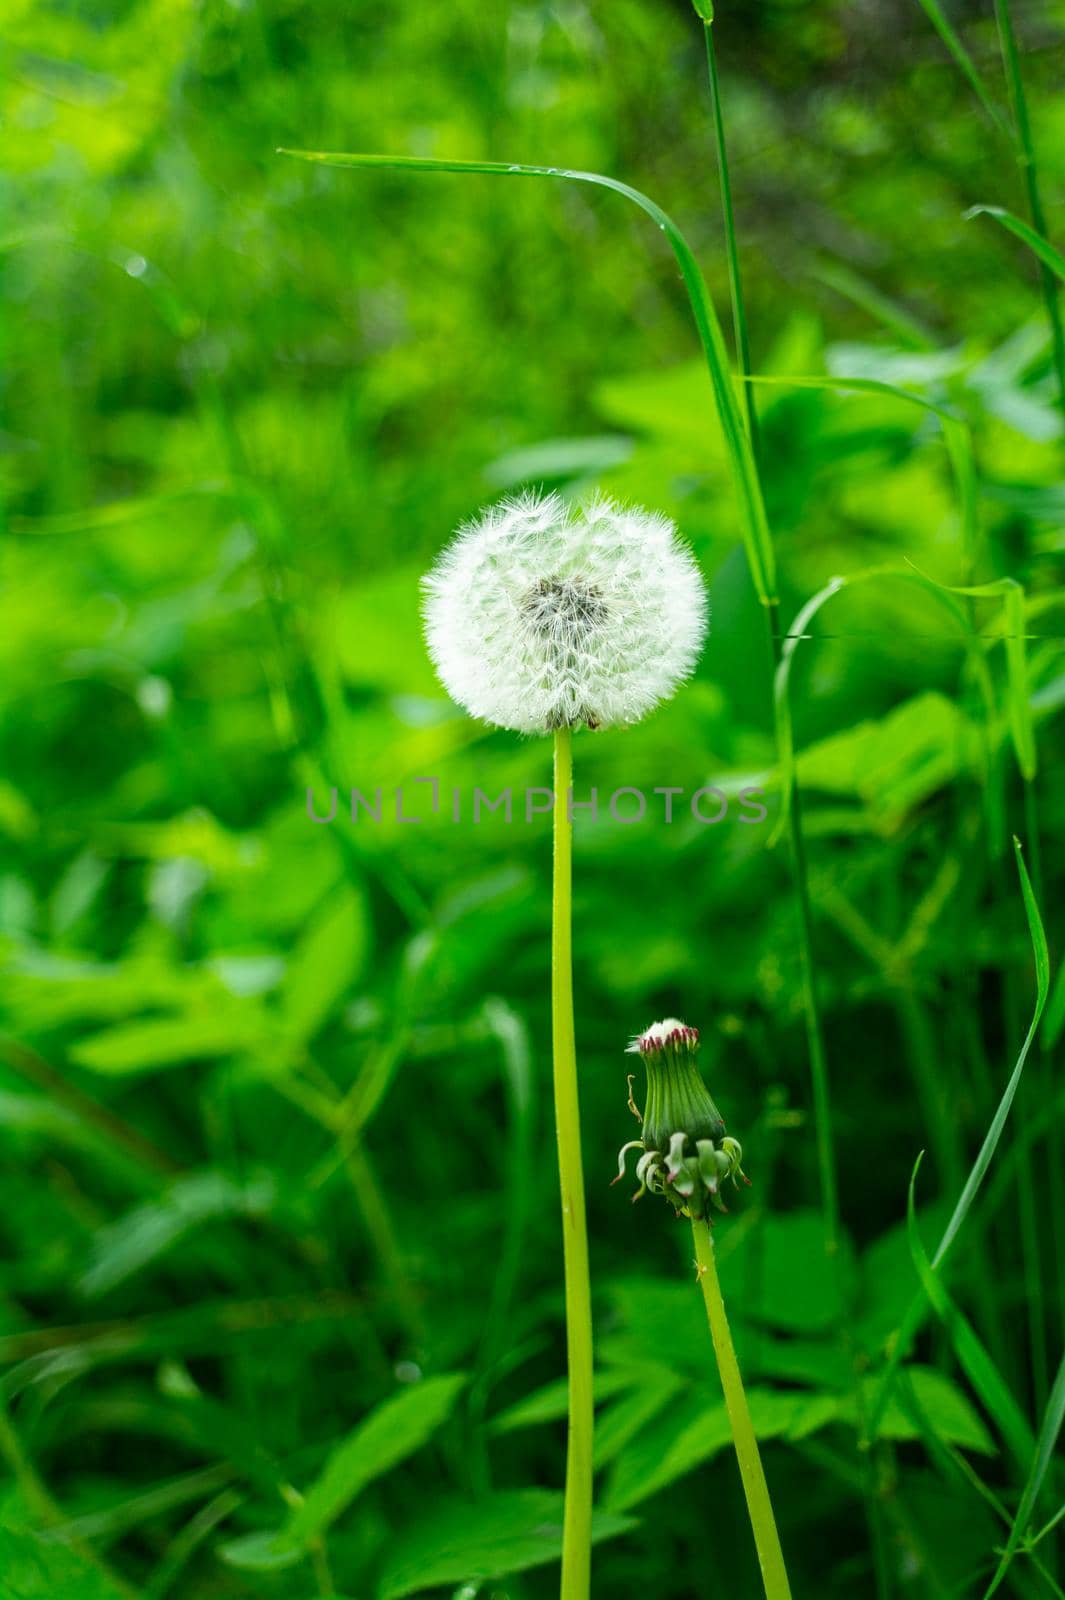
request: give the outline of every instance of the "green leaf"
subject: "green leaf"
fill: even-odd
[[[78,1291],[88,1299],[104,1294],[169,1251],[191,1232],[212,1221],[235,1217],[262,1218],[268,1214],[276,1200],[273,1180],[266,1176],[241,1184],[222,1172],[209,1172],[186,1175],[174,1183],[161,1198],[137,1207],[115,1222],[94,1234],[89,1263],[78,1283]]]
[[[975,1452],[992,1455],[996,1453],[996,1447],[984,1423],[966,1395],[956,1384],[935,1369],[908,1364],[902,1370],[899,1381],[907,1386],[921,1418],[929,1423],[940,1441]],[[876,1437],[902,1441],[921,1437],[921,1427],[902,1402],[893,1398],[879,1423]],[[861,1421],[853,1394],[843,1399],[842,1408],[857,1428]],[[863,1394],[872,1395],[873,1379],[863,1381]]]
[[[809,633],[810,625],[822,608],[839,593],[858,584],[889,579],[918,583],[929,594],[937,598],[956,623],[960,641],[968,643],[973,655],[974,666],[986,670],[978,644],[972,637],[966,615],[947,589],[914,570],[889,566],[878,566],[841,577],[834,577],[800,609],[787,632],[774,680],[774,694],[777,711],[781,792],[781,817],[785,817],[796,778],[796,758],[790,700],[790,677],[798,645]],[[983,680],[981,685],[986,705],[990,698],[990,687]]]
[[[954,702],[937,693],[927,691],[898,706],[877,721],[864,721],[806,747],[796,758],[796,772],[804,788],[840,795],[856,795],[884,827],[896,825],[899,819],[958,776],[973,770],[979,758],[980,742],[977,728]]]
[[[4,1525],[0,1530],[0,1597],[4,1600],[77,1600],[131,1600],[132,1591],[113,1580],[102,1564],[94,1564],[89,1556],[34,1533]],[[14,1520],[14,1512],[9,1509],[5,1514]]]
[[[1047,1007],[1043,1030],[1044,1046],[1048,1051],[1052,1049],[1065,1029],[1065,961],[1059,967],[1052,994]]]
[[[146,1074],[200,1060],[218,1058],[249,1050],[267,1037],[257,1012],[234,1009],[221,1015],[175,1017],[120,1025],[100,1031],[74,1045],[70,1053],[74,1061],[96,1072],[111,1076],[128,1076]]]
[[[861,1288],[853,1331],[859,1346],[870,1354],[882,1351],[913,1297],[913,1266],[909,1244],[907,1224],[905,1219],[876,1238],[861,1254]],[[941,1235],[949,1215],[949,1203],[940,1198],[930,1206],[921,1208],[917,1215],[922,1240],[930,1250]]]
[[[502,1433],[565,1419],[568,1406],[568,1381],[563,1378],[550,1382],[509,1407],[492,1419],[490,1426],[493,1433]],[[633,1369],[624,1370],[608,1369],[596,1374],[594,1382],[595,1401],[601,1402],[639,1382],[639,1373]]]
[[[1026,650],[1026,598],[1023,586],[1010,577],[974,586],[936,585],[948,593],[964,597],[992,599],[1001,599],[1003,604],[1003,635],[1006,653],[1009,723],[1019,770],[1026,781],[1034,779],[1037,769],[1037,754],[1032,718]]]
[[[223,1561],[237,1569],[251,1571],[270,1571],[281,1570],[295,1565],[305,1558],[300,1548],[279,1548],[277,1530],[260,1530],[242,1535],[219,1546],[218,1554]]]
[[[633,450],[632,440],[623,435],[610,434],[600,436],[551,439],[508,452],[489,464],[483,472],[487,482],[495,488],[508,489],[526,483],[594,478],[629,459]]]
[[[854,1279],[853,1257],[846,1241],[842,1244],[841,1259],[832,1263],[825,1252],[823,1225],[820,1214],[808,1209],[767,1217],[761,1227],[761,1268],[751,1283],[742,1305],[745,1317],[797,1333],[813,1333],[834,1326],[844,1312]],[[735,1302],[729,1261],[721,1268],[728,1298]]]
[[[461,1373],[426,1379],[382,1402],[331,1454],[322,1473],[307,1491],[303,1503],[293,1513],[280,1538],[279,1547],[303,1545],[329,1527],[347,1509],[367,1485],[419,1449],[447,1419],[467,1378]]]
[[[606,1502],[613,1511],[625,1511],[663,1489],[731,1445],[732,1434],[725,1403],[717,1401],[689,1420],[686,1408],[674,1408],[667,1421],[641,1437],[619,1458]],[[759,1441],[780,1437],[800,1439],[840,1418],[841,1398],[834,1394],[792,1393],[754,1387],[746,1391],[753,1425]]]
[[[1060,279],[1065,281],[1065,257],[1039,233],[1027,223],[1002,207],[981,204],[972,207],[964,213],[966,221],[981,215],[990,216],[1018,238]]]
[[[976,553],[977,523],[976,494],[976,472],[971,428],[963,417],[950,407],[938,402],[915,390],[882,379],[860,375],[831,374],[824,376],[778,376],[752,375],[745,380],[754,384],[781,385],[809,389],[886,395],[909,402],[935,414],[939,419],[944,445],[952,469],[961,515],[963,546],[967,565],[971,565]]]
[[[305,1042],[316,1034],[362,974],[369,949],[369,933],[364,897],[349,885],[344,885],[319,908],[296,948],[286,972],[280,998],[286,1035]]]
[[[594,1444],[594,1461],[597,1470],[613,1461],[642,1429],[665,1409],[684,1385],[684,1378],[663,1366],[658,1369],[650,1369],[640,1377],[637,1386],[625,1393],[597,1419]]]
[[[424,1521],[404,1530],[402,1539],[395,1541],[396,1553],[380,1581],[379,1600],[394,1600],[442,1585],[492,1581],[560,1559],[564,1505],[561,1492],[532,1489],[494,1493],[474,1503],[452,1502],[436,1507]],[[636,1526],[634,1519],[596,1510],[592,1520],[592,1543],[598,1543],[626,1532]]]
[[[359,584],[346,588],[325,604],[319,628],[334,648],[343,677],[349,682],[389,695],[406,694],[431,698],[439,694],[439,684],[421,640],[419,623],[421,566],[407,565],[395,569],[362,577]],[[344,816],[345,790],[338,797],[338,815],[334,826],[344,826],[348,819]],[[328,814],[327,796],[323,790],[318,807],[322,815]],[[357,774],[353,778],[356,788],[368,781]],[[368,800],[373,801],[372,788],[362,787]],[[392,802],[391,791],[385,790],[385,805]]]

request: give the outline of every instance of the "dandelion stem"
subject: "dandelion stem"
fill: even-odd
[[[553,1074],[563,1231],[567,1356],[569,1394],[566,1481],[561,1578],[561,1600],[586,1600],[589,1594],[592,1499],[593,1391],[593,1360],[591,1302],[581,1148],[573,1005],[571,903],[572,865],[572,826],[569,803],[572,777],[572,734],[568,727],[554,732],[554,861],[552,915],[552,1002]]]
[[[791,1593],[763,1467],[728,1323],[716,1268],[713,1238],[707,1222],[693,1219],[692,1224],[699,1281],[705,1304],[744,1491],[761,1570],[766,1600],[790,1600]]]

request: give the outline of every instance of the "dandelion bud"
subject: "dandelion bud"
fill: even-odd
[[[498,726],[525,732],[542,732],[585,724],[599,728],[636,722],[692,672],[707,628],[707,601],[697,566],[667,517],[600,497],[581,508],[571,508],[557,495],[530,494],[495,505],[460,530],[424,580],[427,647],[446,690],[470,714]]]
[[[678,1211],[696,1219],[707,1216],[709,1207],[725,1211],[719,1188],[727,1180],[748,1182],[741,1169],[742,1151],[738,1141],[725,1135],[725,1124],[701,1076],[697,1063],[698,1031],[675,1019],[657,1022],[633,1040],[627,1050],[640,1056],[647,1071],[647,1099],[645,1113],[639,1113],[630,1095],[630,1107],[642,1122],[642,1137],[625,1145],[619,1155],[619,1178],[624,1175],[627,1152],[635,1147],[643,1152],[637,1164],[638,1198],[646,1191],[665,1195]]]

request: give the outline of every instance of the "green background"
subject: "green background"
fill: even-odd
[[[329,170],[275,155],[277,146],[557,164],[607,172],[646,190],[686,229],[727,326],[728,288],[700,25],[686,6],[655,1],[421,5],[158,0],[16,4],[7,9],[3,110],[3,695],[0,1256],[0,1597],[441,1597],[535,1599],[556,1590],[563,1438],[561,1260],[548,1057],[549,819],[451,823],[449,795],[549,784],[550,744],[472,725],[442,695],[420,641],[418,580],[454,527],[496,496],[531,484],[629,497],[675,517],[708,578],[714,625],[694,681],[641,726],[575,738],[576,788],[763,786],[766,824],[579,820],[574,864],[577,1025],[601,1390],[595,1595],[755,1596],[759,1579],[683,1227],[662,1203],[608,1187],[627,1137],[625,1041],[654,1018],[678,1014],[702,1030],[704,1068],[755,1184],[715,1235],[795,1595],[982,1596],[1023,1488],[1062,1342],[1061,1061],[1065,990],[1055,988],[1010,1121],[943,1276],[1002,1376],[990,1402],[936,1318],[923,1328],[876,1440],[858,1448],[887,1344],[919,1284],[905,1236],[906,1188],[919,1150],[918,1213],[931,1250],[991,1120],[1030,1019],[1036,983],[1011,835],[1020,834],[1056,960],[1065,862],[1062,424],[1034,258],[973,203],[1025,211],[1021,171],[915,2],[724,5],[715,25],[754,354],[767,503],[781,572],[783,628],[830,577],[909,563],[943,584],[1011,578],[1023,586],[1021,660],[999,597],[945,607],[905,575],[872,577],[830,600],[795,653],[791,691],[846,1247],[834,1266],[824,1252],[795,908],[780,806],[764,628],[743,555],[725,449],[676,264],[662,235],[620,196],[552,181]],[[1058,5],[1031,5],[1015,16],[1052,237],[1062,237],[1064,19]],[[902,395],[790,379],[870,378],[951,409],[976,459],[974,560],[966,565],[956,480],[938,413]],[[950,13],[1002,108],[1007,102],[991,8],[970,3]],[[399,826],[392,791],[432,773],[443,787],[442,813]],[[385,795],[381,825],[345,819],[351,786]],[[1005,1592],[1060,1594],[1020,1555]],[[1031,723],[1039,768],[1021,784],[1014,736]],[[1041,1528],[1062,1499],[1053,1465],[1031,1518]]]

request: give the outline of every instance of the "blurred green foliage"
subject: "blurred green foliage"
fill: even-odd
[[[1032,1008],[1031,949],[1008,841],[1021,834],[1057,962],[1065,855],[1062,426],[1033,257],[971,204],[1025,208],[1020,173],[916,4],[781,0],[718,9],[718,43],[762,418],[767,501],[781,567],[784,625],[834,575],[848,576],[796,649],[790,681],[847,1242],[836,1272],[823,1253],[794,917],[761,622],[742,556],[724,449],[674,261],[654,228],[614,196],[541,182],[330,171],[277,158],[277,146],[553,163],[609,172],[651,193],[690,234],[725,322],[728,295],[698,22],[685,4],[654,0],[395,7],[281,0],[17,0],[7,8],[3,130],[4,547],[0,1117],[2,1600],[444,1594],[533,1600],[554,1590],[561,1517],[561,1270],[547,1053],[548,819],[471,821],[469,796],[549,784],[549,746],[474,727],[443,699],[420,644],[417,580],[454,525],[495,495],[531,483],[629,496],[676,516],[709,580],[715,625],[696,681],[641,727],[576,740],[578,799],[598,788],[602,812],[577,824],[575,951],[600,1392],[596,1592],[677,1600],[757,1592],[757,1572],[682,1226],[607,1187],[629,1123],[622,1046],[653,1017],[679,1013],[702,1029],[707,1073],[755,1181],[753,1200],[717,1228],[722,1271],[796,1595],[983,1595],[1028,1477],[937,1324],[923,1329],[869,1449],[859,1449],[879,1369],[918,1283],[904,1227],[907,1179],[922,1147],[920,1233],[932,1249],[1006,1083]],[[993,1168],[949,1264],[950,1285],[1036,1438],[1062,1341],[1061,1059],[1065,990],[1059,982]],[[1065,174],[1062,8],[1018,11],[1036,145],[1054,233]],[[763,787],[767,822],[617,819],[605,804],[617,787]],[[1004,106],[992,12],[972,0],[950,13]],[[1020,584],[946,607],[912,569],[940,583]],[[1006,1592],[1060,1594],[1022,1551]],[[384,794],[382,823],[346,816],[350,787]],[[1062,1501],[1059,1463],[1036,1495],[1034,1528]],[[1017,772],[1028,726],[1038,759],[1030,785]]]

